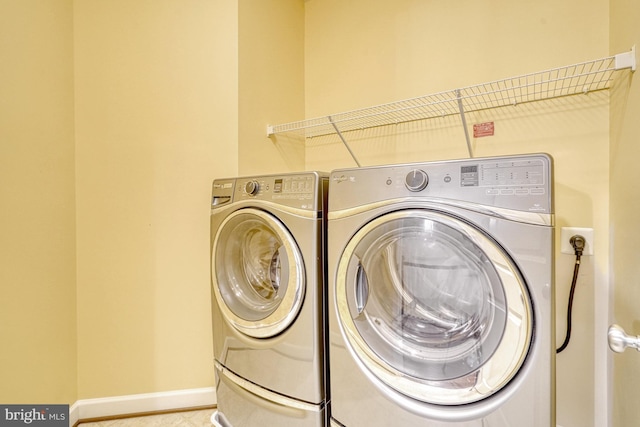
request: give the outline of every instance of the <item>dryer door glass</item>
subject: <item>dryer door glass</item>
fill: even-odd
[[[238,329],[244,333],[259,338],[272,336],[284,330],[296,316],[301,305],[304,292],[304,268],[299,250],[288,230],[275,218],[258,209],[244,209],[235,212],[225,219],[216,235],[214,242],[214,292],[227,319]]]
[[[337,293],[340,318],[347,332],[348,341],[362,361],[392,387],[427,402],[461,404],[479,400],[492,394],[511,380],[524,361],[531,341],[532,325],[532,310],[526,288],[514,264],[501,248],[480,231],[457,219],[434,212],[419,210],[410,210],[386,215],[368,224],[356,234],[347,247],[338,270]]]

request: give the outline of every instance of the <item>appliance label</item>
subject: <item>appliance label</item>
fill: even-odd
[[[484,122],[486,123],[473,124],[473,137],[476,138],[489,136],[493,136],[495,127],[493,122]]]

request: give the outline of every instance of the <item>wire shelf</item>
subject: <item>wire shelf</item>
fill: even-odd
[[[587,93],[610,88],[615,71],[627,68],[636,69],[635,47],[629,52],[591,61],[462,88],[418,97],[317,118],[277,125],[268,126],[267,135],[295,132],[309,138],[325,135],[409,122],[465,113],[554,98]]]

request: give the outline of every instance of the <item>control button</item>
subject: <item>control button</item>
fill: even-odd
[[[246,183],[244,187],[246,193],[250,195],[256,195],[258,192],[260,187],[258,182],[255,180],[251,180]]]
[[[427,187],[429,180],[427,173],[422,170],[416,169],[407,174],[405,178],[405,184],[408,189],[413,192],[417,192],[422,190]]]

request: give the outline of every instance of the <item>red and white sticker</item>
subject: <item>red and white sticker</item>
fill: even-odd
[[[484,122],[486,123],[473,124],[473,134],[474,138],[484,137],[489,136],[493,136],[495,128],[494,122]]]

